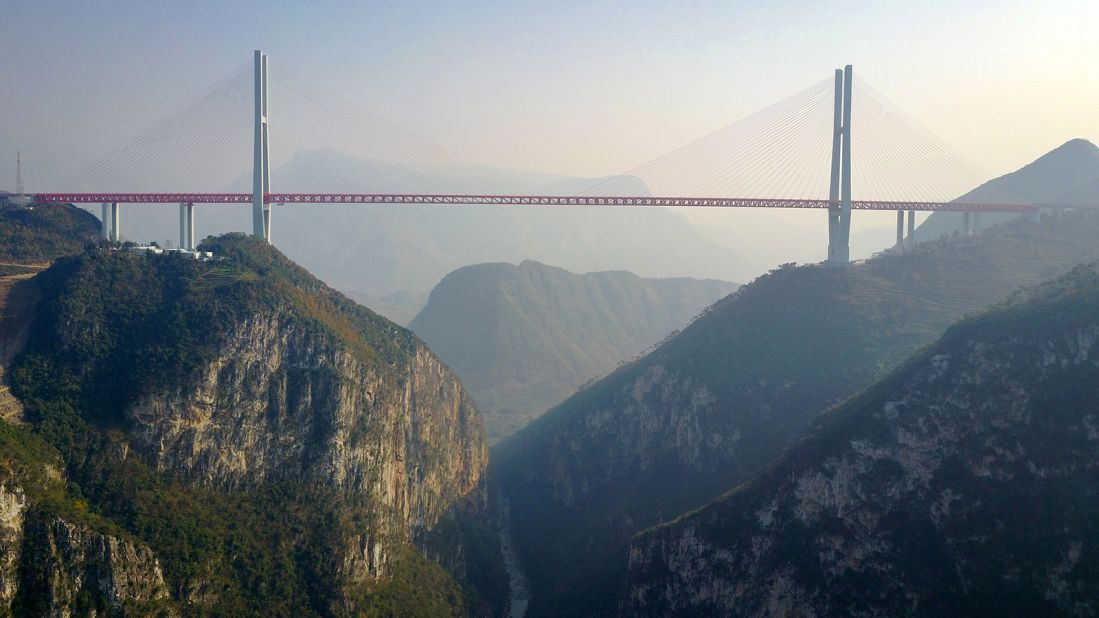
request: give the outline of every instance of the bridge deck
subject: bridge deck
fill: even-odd
[[[419,194],[273,193],[266,196],[266,203],[287,204],[423,204],[446,205],[523,205],[556,206],[687,207],[824,209],[839,204],[821,199],[781,199],[724,197],[606,196],[501,195],[495,194]],[[168,203],[252,204],[252,195],[245,193],[38,193],[34,200],[44,202],[157,204]],[[890,211],[903,210],[928,211],[1029,213],[1038,210],[1037,205],[1014,203],[971,203],[873,200],[853,200],[853,210]]]

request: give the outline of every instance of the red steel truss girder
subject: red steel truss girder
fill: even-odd
[[[39,193],[34,195],[35,201],[42,202],[91,203],[134,203],[145,204],[168,203],[252,203],[252,195],[239,193]]]
[[[347,194],[325,193],[272,193],[264,197],[267,203],[290,204],[404,204],[594,206],[779,208],[826,208],[838,206],[828,200],[807,199],[681,197],[651,196],[618,197],[596,196],[549,196],[474,194]],[[36,202],[98,203],[206,203],[237,204],[252,203],[252,195],[245,193],[40,193],[35,195]],[[1031,213],[1039,208],[1031,204],[969,203],[869,200],[852,200],[852,209],[887,211],[903,210],[930,211]]]

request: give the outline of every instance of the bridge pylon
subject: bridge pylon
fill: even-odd
[[[254,51],[254,61],[255,107],[253,185],[253,235],[271,242],[271,207],[267,199],[270,189],[269,132],[269,125],[267,87],[267,56],[259,50]]]
[[[851,212],[851,120],[853,73],[852,65],[848,65],[843,69],[836,69],[835,76],[834,129],[833,134],[828,220],[829,240],[827,262],[832,263],[849,263]]]

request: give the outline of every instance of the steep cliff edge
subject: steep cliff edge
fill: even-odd
[[[488,452],[478,414],[456,378],[414,335],[346,299],[263,243],[238,235],[207,240],[204,247],[220,257],[205,264],[176,255],[150,256],[97,250],[60,260],[32,281],[40,297],[24,352],[13,365],[13,389],[23,402],[30,427],[61,451],[68,473],[92,509],[147,544],[160,556],[173,603],[217,614],[288,612],[298,616],[365,613],[456,614],[469,610],[453,580],[410,545],[442,522],[484,509],[481,485]],[[494,605],[467,588],[466,603]],[[437,560],[460,567],[461,556],[442,556]]]
[[[797,615],[932,616],[955,615],[1094,615],[1099,608],[1099,546],[1095,522],[1099,521],[1099,341],[1099,267],[1082,267],[991,312],[953,326],[937,343],[858,396],[819,417],[808,436],[767,472],[699,511],[635,537],[631,545],[628,584],[622,599],[623,613],[630,616]]]
[[[614,614],[627,562],[628,540],[639,531],[700,506],[763,469],[797,439],[820,411],[866,387],[921,347],[934,341],[950,324],[966,314],[1002,300],[1020,286],[1032,285],[1065,272],[1078,263],[1099,260],[1099,218],[1078,213],[1059,220],[1022,220],[996,227],[978,236],[929,243],[905,256],[889,256],[844,268],[816,266],[787,267],[760,278],[726,298],[657,350],[580,392],[495,448],[493,465],[512,508],[516,545],[532,583],[531,616]]]
[[[168,590],[158,558],[148,546],[130,537],[105,520],[88,512],[87,504],[69,495],[60,454],[28,430],[2,423],[0,427],[0,616],[54,616],[87,615],[93,611],[109,615],[137,616],[172,615]]]

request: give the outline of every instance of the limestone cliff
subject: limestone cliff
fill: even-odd
[[[193,380],[173,388],[148,392],[127,408],[132,444],[160,470],[196,483],[228,490],[270,482],[291,482],[326,486],[370,499],[376,506],[397,516],[411,528],[433,525],[457,497],[469,495],[479,483],[487,455],[476,411],[449,370],[421,344],[416,344],[406,365],[392,376],[362,362],[342,342],[326,333],[301,327],[290,306],[277,306],[266,312],[251,315],[230,330],[215,356],[195,373]]]
[[[162,557],[171,602],[218,614],[289,612],[296,615],[384,614],[395,611],[412,615],[452,614],[462,607],[463,595],[439,567],[411,550],[412,541],[459,513],[484,509],[482,479],[488,452],[479,415],[457,379],[413,334],[342,297],[268,246],[247,237],[230,236],[205,242],[221,259],[204,264],[176,256],[148,256],[96,250],[60,261],[33,280],[40,297],[25,349],[13,367],[13,391],[24,401],[28,425],[59,449],[83,500],[123,529],[144,540]],[[462,556],[438,555],[437,562],[461,567]]]
[[[16,615],[62,617],[100,613],[125,616],[172,615],[168,589],[158,557],[147,545],[122,535],[86,512],[86,504],[75,503],[64,496],[66,483],[57,453],[27,431],[0,421],[0,514],[0,616]]]
[[[1093,615],[1099,608],[1099,550],[1094,527],[1099,518],[1099,311],[1099,268],[1081,268],[1013,303],[953,327],[939,342],[857,397],[821,416],[808,437],[764,474],[695,513],[637,536],[631,544],[628,583],[621,601],[622,613],[631,616],[687,616],[852,615],[873,616],[1012,615]]]

